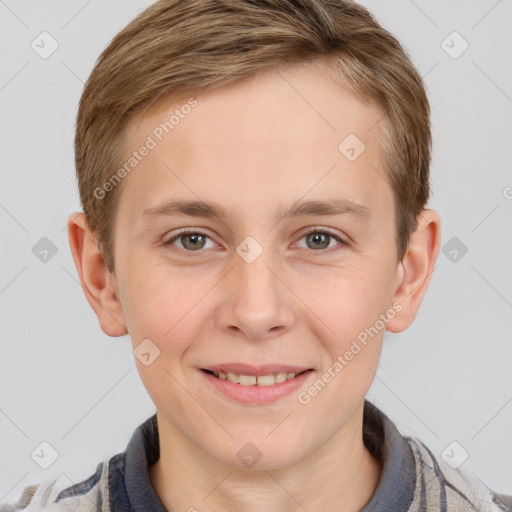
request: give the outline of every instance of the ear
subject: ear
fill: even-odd
[[[96,236],[91,231],[84,213],[76,212],[68,218],[68,236],[71,250],[83,290],[88,301],[97,316],[103,331],[108,335],[114,337],[122,336],[128,332],[117,290],[115,276],[108,272],[102,256],[99,250]]]
[[[415,318],[430,282],[431,277],[440,247],[441,229],[441,223],[439,215],[433,210],[425,209],[417,216],[418,228],[412,235],[406,252],[399,265],[393,302],[401,304],[402,308],[396,316],[387,323],[386,329],[392,332],[400,332],[408,328]]]

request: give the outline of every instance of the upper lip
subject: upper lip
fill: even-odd
[[[278,364],[252,365],[241,363],[228,363],[224,364],[212,365],[201,369],[209,370],[213,372],[233,373],[251,376],[257,376],[274,375],[278,373],[300,373],[311,368],[302,366]]]

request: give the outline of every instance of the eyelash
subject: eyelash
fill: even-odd
[[[317,250],[311,249],[308,251],[313,252],[324,253],[328,251],[339,250],[348,244],[339,236],[323,228],[312,227],[298,239],[301,240],[308,235],[313,234],[325,234],[339,242],[339,246],[334,248],[321,249]],[[170,250],[189,253],[200,252],[204,252],[204,250],[191,251],[184,249],[172,247],[172,244],[182,236],[190,234],[195,234],[203,236],[213,241],[207,234],[199,230],[192,230],[186,229],[181,231],[168,240],[162,243],[165,246],[169,246]]]

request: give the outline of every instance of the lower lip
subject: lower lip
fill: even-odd
[[[291,379],[268,386],[260,386],[256,385],[250,386],[245,386],[226,380],[218,378],[202,370],[198,370],[215,388],[226,396],[241,403],[260,404],[272,403],[289,394],[297,390],[309,377],[314,371],[309,370]]]

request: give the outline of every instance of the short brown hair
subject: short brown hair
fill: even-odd
[[[117,200],[122,187],[118,185],[98,199],[96,191],[115,173],[122,161],[122,139],[129,119],[166,98],[188,97],[213,89],[229,85],[275,66],[306,63],[319,59],[326,61],[339,81],[364,100],[376,106],[382,116],[378,128],[382,135],[387,180],[392,188],[395,200],[396,246],[399,261],[403,258],[411,235],[417,228],[417,217],[427,203],[430,193],[429,173],[431,142],[429,105],[421,77],[397,39],[381,26],[365,8],[352,2],[337,0],[159,0],[145,10],[116,35],[100,56],[85,86],[78,109],[75,139],[75,161],[81,202],[90,228],[97,238],[108,270],[114,272],[113,239]]]

